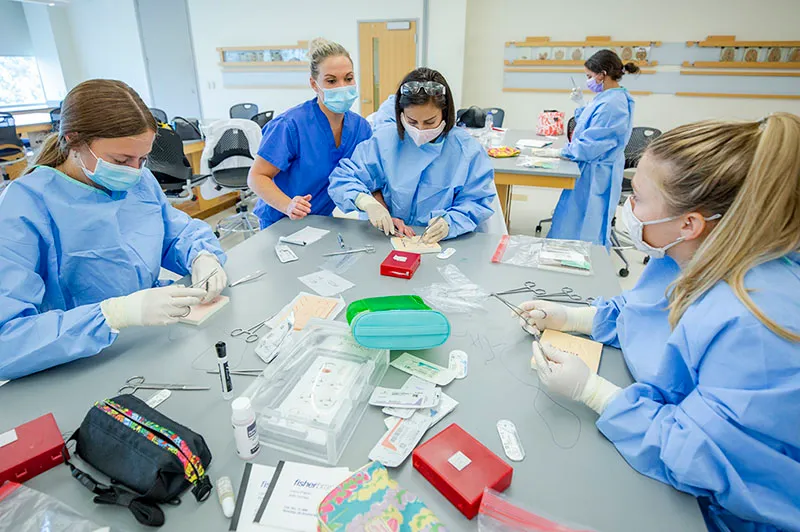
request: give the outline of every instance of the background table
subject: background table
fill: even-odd
[[[573,189],[576,179],[580,177],[580,171],[577,163],[565,160],[556,161],[557,167],[552,169],[538,168],[528,168],[517,166],[520,157],[510,158],[492,158],[495,174],[495,181],[507,227],[510,223],[511,204],[514,185],[518,185],[565,189]],[[514,146],[519,139],[549,140],[544,137],[538,136],[534,130],[508,130],[505,135],[502,144],[506,146]],[[561,148],[566,144],[566,135],[554,140],[550,147]],[[530,149],[522,150],[522,155],[530,155]]]
[[[226,270],[232,281],[261,268],[270,272],[259,280],[226,290],[232,303],[201,328],[186,326],[124,330],[115,344],[100,354],[0,386],[0,432],[52,410],[63,433],[74,430],[95,401],[114,396],[127,378],[140,374],[153,381],[209,385],[210,392],[175,392],[158,410],[204,435],[214,456],[209,472],[213,481],[224,475],[230,476],[237,491],[245,463],[235,455],[229,403],[221,398],[218,377],[203,370],[215,368],[214,342],[227,341],[229,359],[235,368],[261,367],[252,345],[228,336],[233,327],[249,326],[279,310],[301,290],[308,290],[296,277],[316,271],[322,262],[321,254],[338,249],[336,233],[341,232],[348,247],[374,243],[377,253],[363,256],[343,276],[357,285],[343,294],[347,302],[366,297],[407,293],[443,279],[436,268],[450,263],[490,292],[513,288],[532,278],[540,286],[554,291],[567,284],[582,296],[610,296],[620,291],[610,259],[603,248],[593,248],[594,276],[583,277],[489,263],[499,237],[474,233],[446,244],[458,250],[447,262],[428,255],[411,281],[378,276],[379,264],[390,250],[389,242],[366,222],[311,216],[300,222],[281,221],[231,250]],[[518,427],[527,457],[515,464],[513,482],[505,494],[537,511],[603,531],[706,530],[694,498],[634,472],[595,427],[596,414],[583,405],[540,392],[536,375],[530,369],[531,340],[504,306],[491,299],[484,304],[488,312],[470,316],[451,314],[452,336],[444,346],[417,354],[446,367],[450,350],[461,349],[469,353],[469,375],[448,385],[444,390],[461,404],[426,435],[426,440],[455,421],[498,455],[504,456],[495,425],[500,418],[511,419]],[[97,522],[128,530],[151,530],[137,525],[127,509],[93,505],[91,493],[72,479],[64,465],[31,480],[27,485],[55,496]],[[476,530],[477,521],[468,521],[412,467],[410,458],[400,467],[389,471],[401,484],[421,497],[452,531]],[[199,505],[187,491],[179,507],[166,507],[166,530],[222,531],[228,527],[215,496]],[[367,454],[385,431],[381,409],[369,406],[339,464],[355,470],[368,462]],[[301,260],[280,265],[273,249],[279,235],[287,235],[309,224],[332,232],[308,247],[292,247]],[[605,348],[599,373],[621,386],[632,382],[619,350]],[[263,447],[255,462],[274,466],[279,459],[303,461],[295,456]],[[382,385],[399,388],[408,376],[390,367]],[[234,390],[240,394],[253,380],[249,377],[234,376]]]

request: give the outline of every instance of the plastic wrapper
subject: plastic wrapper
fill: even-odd
[[[479,532],[592,532],[594,529],[572,524],[562,524],[531,512],[526,509],[515,504],[508,498],[491,489],[485,489],[477,519]]]
[[[528,168],[557,169],[560,164],[560,159],[554,158],[550,158],[538,157],[530,155],[522,155],[517,159],[516,166]]]
[[[469,313],[477,311],[486,311],[482,303],[489,297],[489,293],[466,277],[455,265],[449,264],[443,267],[439,267],[438,270],[446,282],[442,283],[437,283],[417,289],[416,293],[421,296],[426,303],[445,313]]]
[[[591,260],[591,244],[587,242],[571,240],[549,239],[520,235],[505,236],[501,240],[491,262],[582,275],[591,275],[593,271]]]
[[[50,496],[17,483],[8,482],[0,486],[0,532],[108,532],[110,528],[99,525],[83,517],[69,506]]]

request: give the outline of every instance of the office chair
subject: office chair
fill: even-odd
[[[230,118],[237,118],[241,119],[252,120],[259,112],[258,105],[251,103],[241,103],[232,106],[229,111]]]
[[[173,203],[181,203],[193,199],[192,188],[208,177],[204,175],[193,175],[190,164],[183,152],[183,143],[178,133],[168,128],[159,127],[157,131],[152,150],[147,159],[146,166],[154,175],[168,198]]]
[[[51,129],[52,132],[58,133],[60,128],[61,108],[59,107],[53,109],[50,111]]]
[[[633,127],[630,139],[627,144],[624,151],[625,155],[625,170],[636,168],[642,156],[648,145],[662,134],[659,129],[647,127]],[[611,239],[613,250],[622,260],[625,266],[618,272],[621,277],[627,277],[629,273],[629,263],[623,253],[620,237],[622,237],[627,243],[629,240],[627,234],[616,229],[616,216],[611,221]],[[622,186],[622,190],[618,205],[622,206],[633,191],[630,177],[623,177]],[[645,265],[649,260],[649,256],[646,256],[643,261]]]
[[[172,129],[178,134],[182,141],[201,140],[203,136],[199,128],[199,122],[195,119],[187,119],[176,115],[171,123]]]
[[[159,123],[168,124],[168,117],[165,111],[157,108],[150,108],[151,112],[155,118]]]
[[[267,111],[259,113],[253,116],[252,120],[257,123],[259,127],[263,129],[265,125],[273,119],[274,115],[274,111],[270,110],[272,111]]]
[[[247,178],[261,140],[261,131],[254,121],[247,119],[219,120],[210,126],[206,135],[206,143],[201,160],[201,171],[210,174],[210,179],[203,187],[203,191],[210,187],[216,192],[239,191],[240,198],[236,205],[236,214],[221,220],[217,225],[215,233],[221,238],[241,231],[246,238],[253,235],[258,230],[259,224],[257,217],[248,212],[246,201],[254,194],[248,191]]]
[[[22,166],[26,161],[25,151],[24,146],[17,133],[13,115],[9,113],[0,112],[0,175],[4,181],[10,177],[9,171],[10,167]]]
[[[567,136],[568,142],[570,142],[576,126],[576,120],[574,116],[569,119],[567,126]],[[535,228],[535,234],[539,235],[543,229],[542,224],[547,223],[552,223],[552,216],[544,219],[540,220]]]
[[[487,108],[483,110],[486,113],[491,112],[493,116],[493,126],[498,128],[502,127],[504,120],[505,113],[503,109],[497,108]]]

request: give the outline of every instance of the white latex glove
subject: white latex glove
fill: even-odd
[[[206,303],[216,298],[227,285],[227,276],[222,266],[215,255],[207,252],[202,252],[197,255],[192,264],[191,270],[192,278],[192,284],[196,283],[202,280],[214,270],[217,271],[203,285],[197,287],[206,291],[204,298],[202,298],[201,303]]]
[[[117,331],[129,326],[161,326],[176,323],[180,317],[188,315],[191,306],[197,305],[206,294],[205,289],[184,287],[179,285],[170,286],[147,289],[138,291],[126,296],[111,298],[101,302],[101,310],[108,324],[112,329]]]
[[[520,318],[520,323],[529,333],[534,334],[529,327],[534,326],[540,331],[547,329],[576,332],[587,335],[592,335],[594,317],[597,311],[596,307],[570,307],[554,302],[538,300],[524,302],[518,306],[523,312],[525,319]]]
[[[579,104],[583,104],[584,102],[584,98],[582,89],[574,88],[571,90],[570,99],[573,101]]]
[[[387,209],[371,195],[360,193],[357,197],[355,203],[357,208],[367,213],[371,224],[375,227],[382,231],[388,236],[395,233],[393,221],[391,215]]]
[[[449,235],[449,225],[444,218],[437,218],[429,220],[428,227],[421,242],[428,244],[433,244],[437,243]]]
[[[532,150],[532,155],[537,157],[554,158],[561,158],[561,149],[555,148],[539,148]]]
[[[293,197],[284,212],[291,220],[301,219],[307,216],[311,211],[311,195],[306,195],[304,196],[297,196]]]
[[[562,351],[547,343],[543,344],[544,354],[540,350],[537,343],[533,342],[532,346],[533,354],[540,381],[548,390],[565,396],[573,400],[582,402],[600,414],[604,411],[606,407],[620,392],[621,388],[592,372],[584,362],[576,355]]]

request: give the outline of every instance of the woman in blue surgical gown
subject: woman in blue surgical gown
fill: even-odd
[[[115,341],[120,329],[131,326],[167,325],[188,314],[191,306],[215,298],[228,283],[222,265],[226,259],[209,226],[170,206],[154,176],[143,165],[155,139],[156,123],[148,108],[134,91],[122,82],[110,80],[89,80],[73,88],[62,102],[60,131],[48,138],[27,174],[11,183],[0,196],[0,380],[13,379],[76,359],[95,355]],[[159,285],[158,276],[162,266],[179,274],[191,273],[193,282],[203,281],[198,288]]]
[[[548,149],[534,150],[535,155],[561,157],[577,163],[582,173],[573,190],[564,190],[556,207],[548,238],[582,240],[605,246],[609,246],[611,225],[621,194],[625,158],[624,150],[631,135],[633,122],[634,102],[627,90],[618,84],[625,73],[635,73],[640,70],[633,62],[623,65],[616,53],[610,50],[601,50],[588,59],[585,64],[588,88],[597,94],[587,106],[578,108],[575,113],[576,125],[571,141],[562,150]],[[582,101],[582,96],[576,92],[576,98]]]
[[[415,235],[412,225],[429,227],[424,236],[425,242],[432,243],[473,231],[493,214],[491,204],[496,195],[493,180],[493,169],[485,150],[465,131],[455,127],[455,111],[451,91],[445,79],[439,72],[424,67],[408,74],[399,86],[395,101],[396,123],[389,123],[377,128],[371,139],[359,145],[350,159],[343,159],[330,176],[329,193],[338,207],[346,212],[358,209],[366,212],[372,224],[387,234]]]
[[[544,353],[534,346],[534,358],[541,382],[551,390],[587,404],[601,415],[596,425],[634,469],[697,497],[711,530],[754,531],[800,530],[800,222],[800,117],[780,112],[757,122],[701,122],[679,127],[653,142],[643,157],[633,180],[634,194],[625,206],[623,218],[636,247],[653,257],[634,290],[581,310],[543,301],[525,302],[527,326],[580,332],[621,349],[635,382],[623,390],[594,373],[577,357],[544,344]]]

